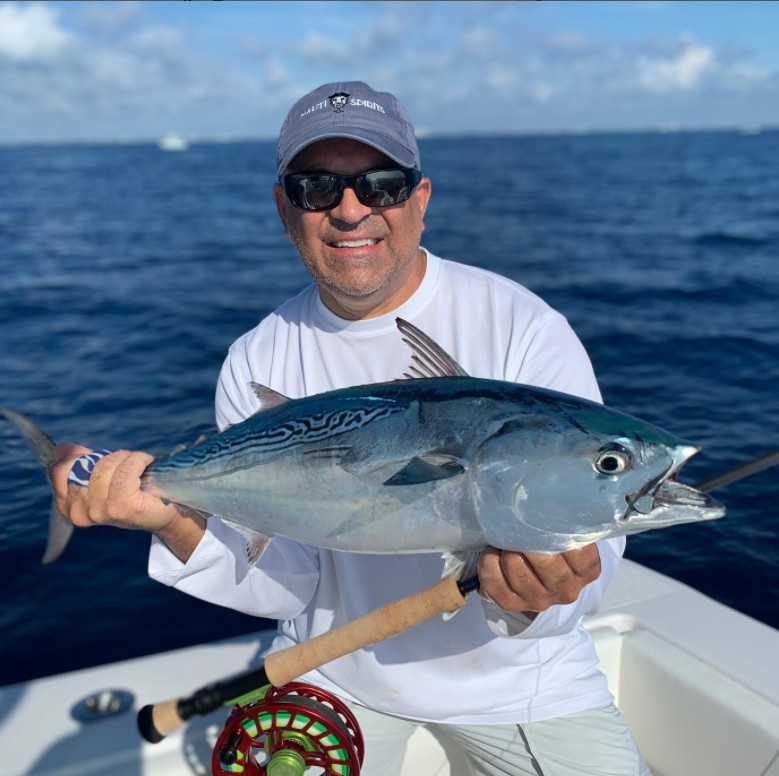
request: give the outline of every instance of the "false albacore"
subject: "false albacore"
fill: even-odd
[[[450,573],[471,573],[473,556],[487,545],[515,551],[555,553],[577,548],[596,540],[681,523],[722,517],[725,508],[706,494],[674,479],[683,465],[699,448],[649,423],[596,403],[553,391],[507,382],[471,377],[431,339],[400,318],[397,325],[413,352],[411,379],[353,387],[291,400],[263,386],[253,385],[262,408],[250,418],[201,443],[152,462],[142,477],[142,488],[164,500],[207,515],[218,515],[251,535],[254,549],[263,545],[263,537],[279,535],[324,548],[369,553],[445,552]],[[30,421],[12,410],[0,410],[18,425],[47,467],[52,464],[52,442]],[[53,515],[48,560],[61,553],[69,535],[63,519]]]

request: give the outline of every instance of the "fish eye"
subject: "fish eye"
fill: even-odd
[[[594,468],[600,473],[606,475],[611,475],[620,474],[629,469],[632,463],[632,457],[628,450],[617,444],[602,448],[597,457],[594,464]]]

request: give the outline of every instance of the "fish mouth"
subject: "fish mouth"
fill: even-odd
[[[696,513],[692,519],[706,520],[722,517],[725,513],[725,507],[721,503],[704,492],[684,483],[679,482],[674,479],[669,479],[661,483],[654,495],[655,509],[682,510],[692,511]]]
[[[658,475],[633,494],[626,496],[627,506],[621,520],[647,524],[651,528],[680,523],[717,519],[725,515],[725,506],[706,493],[690,485],[677,481],[676,477],[689,459],[699,448],[685,448],[680,451],[677,459]]]

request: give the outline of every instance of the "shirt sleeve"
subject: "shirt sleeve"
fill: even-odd
[[[241,358],[231,349],[223,364],[217,383],[215,398],[215,413],[217,425],[220,431],[249,417],[257,411],[258,405],[254,403],[248,389],[251,378],[245,367],[245,359]]]
[[[282,620],[297,617],[309,603],[317,587],[319,576],[318,554],[316,549],[277,536],[271,541],[256,564],[250,567],[246,555],[245,540],[239,533],[217,518],[209,518],[206,533],[185,565],[178,560],[158,538],[153,537],[149,560],[149,574],[153,579],[202,600],[255,616]]]
[[[561,392],[597,402],[603,401],[589,356],[568,322],[562,315],[551,309],[539,319],[535,327],[525,335],[526,339],[521,348],[516,348],[518,356],[510,355],[507,365],[507,373],[504,379]]]
[[[562,392],[599,402],[601,396],[591,363],[584,347],[564,317],[551,309],[546,315],[539,319],[536,329],[529,334],[529,339],[518,363],[509,362],[512,373],[511,380]],[[623,536],[597,542],[601,564],[601,572],[598,578],[583,588],[577,600],[570,604],[552,606],[532,620],[520,612],[506,612],[487,599],[481,598],[489,626],[495,634],[505,637],[538,638],[567,633],[577,626],[582,616],[594,613],[599,609],[606,589],[616,570],[627,544]]]
[[[206,532],[188,561],[183,564],[158,537],[152,537],[147,573],[156,581],[211,603],[237,610],[247,614],[272,619],[291,619],[299,615],[312,599],[319,580],[319,563],[317,549],[280,537],[274,537],[266,546],[257,562],[250,566],[247,557],[245,536],[215,516],[208,518]],[[243,365],[245,360],[231,350],[224,363],[217,384],[215,406],[217,425],[221,430],[244,419],[257,410],[246,387],[251,379]]]

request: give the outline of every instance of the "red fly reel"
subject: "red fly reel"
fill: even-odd
[[[311,767],[312,773],[330,776],[358,776],[364,756],[364,744],[357,721],[343,702],[328,692],[308,684],[293,682],[279,688],[269,687],[262,698],[242,706],[235,705],[216,743],[212,758],[212,776],[236,773],[252,776],[300,776]]]

